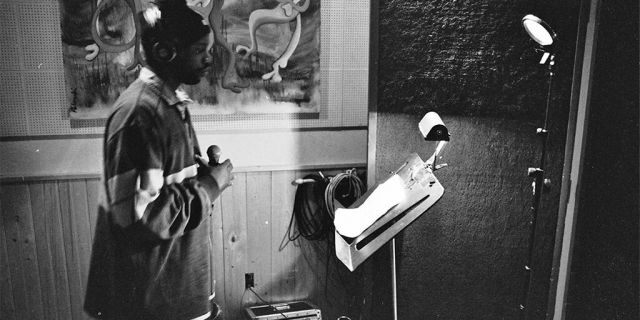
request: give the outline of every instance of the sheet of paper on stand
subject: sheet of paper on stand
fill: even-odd
[[[383,183],[371,189],[353,204],[350,208],[358,208],[363,205],[367,206],[370,197],[378,196],[376,190],[382,187],[385,193],[391,189],[402,193],[401,197],[391,196],[390,199],[402,199],[388,209],[372,224],[356,237],[347,237],[338,232],[338,226],[341,222],[336,225],[335,240],[336,255],[345,265],[351,271],[355,270],[360,264],[438,201],[444,193],[444,189],[432,172],[431,168],[416,154],[412,153],[407,158],[404,164]],[[386,200],[381,202],[387,205],[393,201],[386,202]],[[379,200],[370,199],[375,203]],[[398,187],[398,180],[402,182]],[[361,214],[356,212],[354,216]]]
[[[403,201],[405,197],[405,183],[400,176],[394,175],[383,183],[378,186],[359,207],[353,208],[338,208],[335,213],[334,225],[339,234],[347,237],[355,238],[370,226],[390,209]]]

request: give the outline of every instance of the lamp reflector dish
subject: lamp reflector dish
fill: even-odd
[[[522,23],[524,28],[531,38],[539,44],[543,46],[547,46],[553,44],[555,36],[555,34],[546,23],[537,17],[533,15],[528,15],[523,18]]]

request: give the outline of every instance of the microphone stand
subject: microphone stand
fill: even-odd
[[[541,203],[542,192],[550,187],[551,181],[544,178],[544,172],[548,134],[547,128],[551,95],[552,83],[554,75],[553,66],[554,68],[554,55],[545,52],[540,62],[543,65],[549,58],[548,70],[549,74],[548,81],[548,89],[546,102],[544,123],[542,128],[537,128],[536,133],[541,138],[542,146],[539,167],[535,168],[528,168],[528,176],[534,178],[532,194],[532,201],[529,232],[528,255],[525,267],[524,265],[525,275],[525,281],[519,306],[520,312],[520,319],[525,319],[527,314],[528,301],[531,294],[531,283],[533,280],[533,272],[532,267],[535,243],[535,236],[537,219]]]

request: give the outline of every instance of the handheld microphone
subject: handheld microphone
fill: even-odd
[[[221,150],[219,146],[216,145],[212,145],[208,147],[207,152],[206,152],[209,159],[209,165],[211,166],[218,165],[220,160]]]

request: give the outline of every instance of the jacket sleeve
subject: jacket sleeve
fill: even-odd
[[[109,178],[107,184],[109,199],[113,221],[122,228],[135,230],[135,238],[154,239],[168,239],[180,236],[199,225],[210,213],[212,202],[219,196],[220,191],[214,179],[208,175],[198,176],[196,163],[188,164],[179,172],[167,173],[163,171],[165,160],[171,150],[164,137],[167,133],[162,131],[172,130],[161,125],[151,112],[142,108],[138,109],[128,116],[129,121],[108,136],[105,158],[106,174]]]

